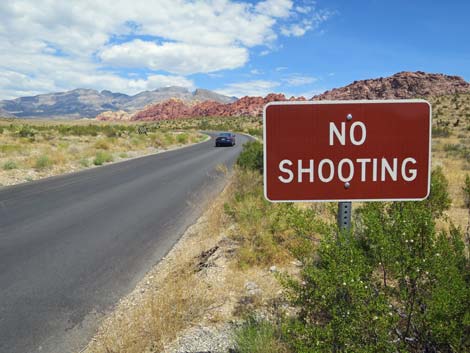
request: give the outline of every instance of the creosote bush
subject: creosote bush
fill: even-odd
[[[433,171],[431,194],[427,200],[418,202],[366,203],[356,211],[353,231],[340,233],[334,227],[324,228],[323,239],[318,250],[318,258],[304,266],[300,281],[290,278],[283,280],[293,304],[301,310],[298,317],[286,322],[284,327],[287,339],[295,352],[467,352],[470,348],[470,263],[466,256],[461,230],[451,225],[449,232],[436,231],[435,220],[442,217],[450,205],[447,182],[439,168]]]
[[[105,163],[113,161],[113,157],[110,153],[103,151],[98,151],[93,161],[93,164],[99,166],[97,165],[101,165]]]
[[[243,149],[239,156],[237,160],[237,165],[243,169],[256,170],[263,174],[263,146],[260,142],[256,141],[250,141],[244,144]]]
[[[52,162],[48,155],[43,155],[39,157],[38,157],[35,162],[35,168],[38,170],[43,170],[48,168],[52,166],[53,163]]]
[[[3,169],[6,170],[12,170],[17,168],[17,164],[13,161],[9,160],[10,161],[6,161],[3,165]]]

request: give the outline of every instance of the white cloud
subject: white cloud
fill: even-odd
[[[318,28],[320,25],[322,23],[329,19],[334,13],[327,11],[315,11],[315,8],[312,6],[306,6],[304,7],[296,7],[297,14],[299,19],[290,23],[283,25],[280,30],[281,34],[288,37],[294,36],[295,37],[299,37],[305,35],[306,32],[311,31]]]
[[[143,78],[133,77],[124,77],[112,72],[104,71],[96,64],[78,61],[65,57],[53,57],[43,54],[32,54],[27,57],[16,57],[12,54],[6,53],[0,53],[0,66],[15,66],[15,70],[0,69],[0,99],[9,99],[21,96],[26,96],[55,91],[63,91],[75,88],[92,88],[100,90],[106,89],[113,91],[134,94],[144,90],[150,90],[166,86],[180,86],[194,88],[194,83],[185,77],[177,75],[159,75],[153,74]]]
[[[225,69],[233,69],[244,65],[248,60],[248,51],[246,48],[234,47],[224,47],[216,46],[212,47],[182,43],[164,43],[161,45],[151,42],[139,40],[135,40],[120,45],[116,45],[104,48],[99,55],[99,56],[105,64],[128,67],[146,67],[155,70],[162,70],[179,74],[190,74],[196,72],[208,73]]]
[[[308,30],[312,28],[311,25],[305,24],[307,25],[304,25],[294,24],[287,27],[282,27],[281,29],[281,33],[285,36],[294,36],[298,37],[299,36],[303,36]]]
[[[287,0],[264,0],[266,1],[259,2],[256,6],[256,10],[260,13],[275,17],[283,18],[288,17],[293,6],[293,1]]]
[[[279,35],[301,35],[313,28],[323,17],[311,6],[295,6],[291,0],[264,0],[253,4],[247,1],[217,0],[135,0],[93,0],[69,1],[55,0],[12,0],[0,2],[0,99],[79,87],[102,88],[132,93],[140,89],[150,89],[159,84],[195,85],[192,81],[182,76],[197,73],[212,73],[222,70],[242,67],[249,61],[249,51],[261,45],[261,50],[274,48]],[[139,77],[131,76],[134,68],[138,68]],[[146,77],[140,78],[143,70],[147,70]],[[296,23],[301,25],[302,30],[295,28]]]
[[[222,88],[216,90],[218,93],[230,96],[240,97],[247,96],[265,96],[280,86],[280,83],[275,81],[261,80],[254,80],[250,81],[233,83],[229,84]]]
[[[313,83],[313,82],[317,81],[317,79],[313,77],[308,76],[304,76],[296,74],[283,78],[283,82],[287,83],[290,86],[301,86]]]

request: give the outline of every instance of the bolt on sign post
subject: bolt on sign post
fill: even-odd
[[[265,197],[271,202],[314,202],[339,201],[338,226],[343,229],[350,229],[351,201],[389,201],[422,200],[428,197],[430,186],[431,107],[426,100],[391,100],[389,101],[339,101],[273,102],[266,105],[264,109],[264,187]]]

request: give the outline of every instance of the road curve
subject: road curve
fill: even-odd
[[[229,148],[215,148],[213,139],[193,146],[65,175],[0,189],[0,352],[17,353],[53,353],[76,352],[88,342],[104,314],[136,285],[146,272],[168,252],[184,231],[200,215],[208,200],[223,188],[224,178],[216,169],[219,164],[232,165],[247,137],[238,135],[237,146]]]

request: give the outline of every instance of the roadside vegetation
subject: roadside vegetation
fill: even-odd
[[[261,139],[263,134],[262,125],[262,118],[258,117],[215,117],[202,117],[185,119],[169,120],[162,120],[157,123],[160,127],[170,129],[192,129],[204,131],[226,131],[246,133]]]
[[[470,137],[470,95],[440,97],[433,99],[433,165],[431,195],[427,200],[419,202],[373,202],[354,205],[352,232],[339,232],[336,225],[336,203],[270,203],[264,199],[262,173],[262,142],[251,142],[245,145],[228,187],[202,220],[202,225],[181,242],[166,266],[175,269],[166,273],[164,282],[161,277],[149,281],[154,288],[145,292],[146,300],[133,301],[133,306],[114,313],[90,347],[88,352],[175,352],[168,348],[176,338],[186,334],[191,327],[218,327],[231,323],[234,352],[287,353],[306,352],[470,352],[470,166],[467,153]],[[248,125],[238,129],[232,125],[218,126],[218,130],[243,131],[252,123],[247,119]],[[178,305],[179,295],[164,297],[168,293],[185,293],[184,306]],[[189,119],[183,123],[193,127],[205,119]],[[148,325],[157,321],[162,322],[164,329]],[[173,283],[175,287],[163,288],[160,283]]]
[[[37,121],[14,119],[2,119],[0,123],[0,185],[10,185],[14,184],[100,165],[133,157],[152,153],[179,146],[204,140],[206,136],[188,128],[183,131],[160,127],[156,125],[129,124],[115,124],[92,121]],[[147,134],[138,132],[140,126],[145,126]]]
[[[284,295],[296,313],[290,316],[280,310],[268,330],[266,320],[259,320],[257,329],[251,318],[236,336],[240,352],[246,351],[244,347],[258,340],[260,345],[255,351],[274,345],[277,351],[306,352],[398,352],[467,352],[470,348],[470,263],[468,255],[468,235],[463,228],[457,226],[445,215],[452,203],[448,190],[448,182],[441,167],[435,168],[432,175],[431,196],[424,202],[365,203],[356,209],[352,231],[341,233],[336,227],[334,215],[327,217],[316,206],[287,204],[270,204],[263,200],[261,182],[253,182],[261,170],[247,171],[257,164],[248,157],[260,158],[248,148],[239,158],[243,170],[238,177],[242,182],[248,173],[250,181],[235,196],[235,203],[229,211],[239,229],[235,232],[241,244],[238,254],[238,266],[267,266],[274,263],[282,265],[286,258],[293,257],[301,263],[300,275],[278,275],[285,290]],[[468,213],[470,176],[459,188]],[[259,230],[245,217],[255,217],[261,225]],[[447,227],[436,227],[436,221],[446,222]],[[253,332],[258,333],[257,339],[253,338]]]

